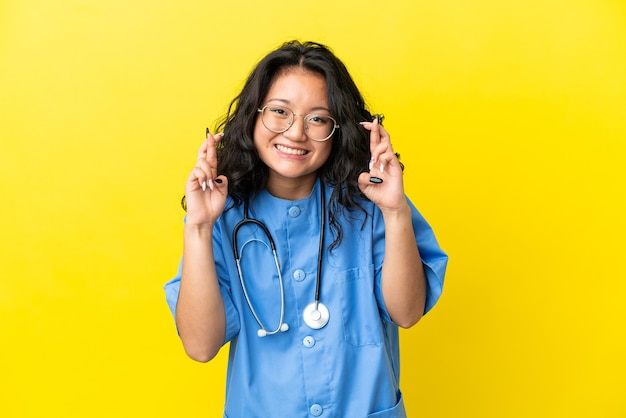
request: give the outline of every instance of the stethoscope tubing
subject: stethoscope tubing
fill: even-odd
[[[266,335],[270,335],[278,333],[283,325],[284,315],[284,288],[281,270],[277,255],[276,246],[272,236],[264,223],[256,219],[249,218],[248,211],[248,201],[244,201],[244,219],[237,224],[233,230],[233,250],[238,272],[238,274],[245,298],[250,309],[256,321]],[[278,273],[279,281],[281,305],[280,314],[280,318],[278,326],[272,331],[268,330],[264,325],[254,307],[246,287],[240,261],[244,248],[249,242],[255,240],[246,241],[242,246],[240,255],[237,239],[237,231],[246,224],[252,224],[256,225],[262,229],[268,240]],[[266,245],[265,242],[261,241]]]
[[[324,241],[326,221],[326,200],[324,184],[322,180],[320,180],[320,196],[321,200],[320,207],[320,236],[318,249],[317,272],[315,293],[315,297],[314,301],[315,305],[315,309],[317,310],[319,305],[320,299],[321,288],[322,266],[322,256],[324,249]]]

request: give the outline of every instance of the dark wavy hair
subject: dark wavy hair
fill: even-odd
[[[218,173],[227,176],[229,183],[229,194],[237,207],[249,196],[253,195],[265,186],[268,176],[268,169],[259,157],[252,138],[259,109],[275,79],[289,68],[302,68],[322,76],[326,80],[328,102],[331,113],[340,126],[333,135],[330,157],[317,172],[321,180],[334,187],[329,204],[328,219],[336,238],[330,248],[336,247],[343,237],[337,214],[343,211],[365,210],[358,202],[366,199],[358,186],[358,175],[366,169],[370,157],[369,132],[358,123],[372,120],[372,115],[368,110],[362,96],[345,66],[327,46],[313,42],[301,42],[293,40],[284,44],[264,57],[251,72],[241,92],[231,101],[227,113],[218,126],[217,132],[224,131],[224,137],[218,144]]]

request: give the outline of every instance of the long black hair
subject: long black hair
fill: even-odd
[[[227,176],[229,183],[229,195],[237,206],[264,187],[268,177],[268,169],[259,157],[253,141],[253,134],[260,107],[273,83],[285,70],[299,67],[320,75],[325,79],[330,112],[340,126],[333,134],[330,157],[318,171],[320,179],[334,188],[329,203],[329,222],[336,236],[331,248],[335,247],[341,240],[343,234],[338,219],[339,212],[356,210],[365,211],[359,202],[366,198],[358,187],[358,175],[366,170],[370,156],[369,131],[360,126],[359,122],[373,120],[363,98],[344,64],[324,45],[313,42],[301,42],[293,40],[284,44],[264,57],[251,72],[241,92],[230,103],[227,114],[219,124],[217,131],[224,131],[224,136],[218,144],[218,173]]]

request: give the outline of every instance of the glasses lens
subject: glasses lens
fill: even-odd
[[[306,132],[307,136],[313,140],[321,141],[327,139],[331,136],[334,131],[335,127],[335,122],[330,116],[322,115],[308,115],[305,120]]]
[[[264,107],[262,113],[262,121],[266,128],[274,132],[283,132],[287,130],[293,121],[293,114],[290,110],[280,106],[269,105]]]

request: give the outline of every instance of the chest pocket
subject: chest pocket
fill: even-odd
[[[340,301],[344,335],[346,342],[355,346],[376,345],[383,343],[381,320],[382,321],[378,308],[374,291],[374,273],[373,264],[365,269],[353,269],[337,273],[337,283],[341,290],[341,297]]]

